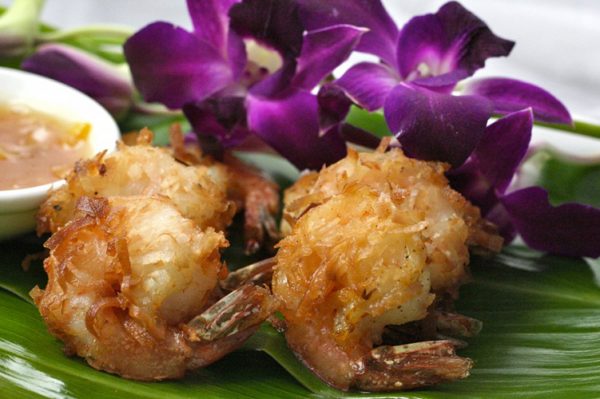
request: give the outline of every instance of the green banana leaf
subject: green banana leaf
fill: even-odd
[[[463,313],[484,321],[484,329],[461,354],[475,359],[475,366],[470,377],[465,380],[417,391],[382,395],[344,394],[327,387],[300,364],[288,349],[282,336],[266,325],[239,351],[207,368],[191,373],[181,381],[154,383],[133,382],[89,368],[81,359],[67,357],[61,352],[62,344],[49,335],[35,308],[28,299],[27,293],[34,284],[44,284],[39,272],[40,262],[34,262],[26,273],[21,267],[20,259],[32,246],[33,239],[24,239],[0,244],[2,274],[1,285],[8,291],[0,291],[0,397],[21,398],[49,397],[54,398],[101,398],[110,397],[153,398],[166,397],[171,398],[306,397],[365,396],[419,398],[596,398],[600,390],[600,288],[592,269],[584,261],[539,255],[521,247],[510,247],[493,259],[475,258],[472,265],[473,282],[463,288],[458,307]]]
[[[550,200],[555,205],[568,202],[577,202],[600,207],[600,163],[585,163],[569,161],[549,150],[544,150],[535,154],[529,162],[538,163],[539,175],[537,183],[548,191]]]
[[[484,328],[478,337],[469,339],[469,346],[459,353],[476,361],[471,376],[464,380],[416,391],[379,394],[342,393],[325,385],[303,366],[288,349],[282,336],[266,324],[240,350],[211,366],[191,373],[184,380],[155,383],[143,383],[130,381],[93,369],[80,359],[67,357],[62,353],[62,343],[50,335],[27,294],[33,286],[46,284],[40,260],[34,260],[25,271],[21,263],[25,255],[40,253],[42,240],[33,236],[26,236],[0,243],[0,308],[0,398],[159,398],[200,398],[341,397],[466,398],[587,398],[600,397],[600,263],[542,255],[520,246],[511,246],[492,259],[474,257],[472,264],[473,281],[462,289],[457,307],[462,313],[483,320]],[[267,170],[285,187],[297,172],[288,164],[273,156],[248,156],[247,160]],[[239,227],[232,232],[232,248],[225,255],[230,265],[239,266],[254,261],[241,255]]]

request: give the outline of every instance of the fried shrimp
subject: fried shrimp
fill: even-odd
[[[64,342],[66,352],[84,357],[93,367],[138,380],[157,380],[180,377],[188,370],[207,365],[240,346],[244,341],[273,310],[273,302],[268,290],[249,284],[220,299],[218,281],[228,274],[218,251],[228,245],[223,233],[211,227],[202,228],[193,220],[183,216],[180,209],[166,197],[154,195],[145,197],[135,196],[101,198],[80,197],[75,208],[73,219],[51,237],[45,245],[51,252],[43,264],[48,276],[48,286],[43,290],[34,287],[31,294],[50,331]]]
[[[238,209],[245,208],[246,216],[246,237],[248,252],[256,251],[264,237],[263,230],[273,239],[277,238],[274,217],[278,210],[279,198],[277,186],[258,172],[248,167],[242,168],[237,160],[232,159],[227,163],[221,163],[185,149],[181,133],[176,126],[171,133],[173,148],[160,148],[151,146],[152,134],[149,130],[143,130],[138,136],[137,145],[129,146],[119,143],[117,152],[109,155],[103,152],[88,160],[79,161],[66,179],[67,184],[54,191],[42,205],[38,214],[37,234],[48,232],[54,233],[74,217],[76,200],[83,196],[97,197],[162,195],[170,199],[183,216],[193,220],[200,228],[212,227],[219,231],[224,231]]]
[[[275,309],[275,301],[268,290],[252,284],[229,284],[226,291],[233,291],[225,296],[221,284],[229,272],[220,257],[220,250],[229,245],[224,233],[237,209],[245,208],[248,249],[255,251],[264,237],[263,230],[275,238],[273,216],[278,210],[278,190],[276,185],[253,170],[243,169],[235,159],[222,164],[186,148],[180,130],[173,128],[171,149],[151,147],[152,133],[147,130],[140,132],[136,146],[127,146],[121,143],[114,154],[100,153],[92,159],[78,162],[67,178],[67,184],[51,193],[38,214],[38,232],[54,233],[45,245],[51,251],[43,265],[48,275],[48,286],[43,290],[37,287],[30,293],[50,331],[64,342],[66,352],[84,357],[93,367],[133,379],[156,380],[181,377],[186,371],[209,364],[240,346]]]
[[[482,220],[478,210],[447,185],[444,164],[408,159],[398,148],[384,153],[385,142],[377,152],[360,154],[351,150],[346,158],[316,173],[307,174],[286,191],[283,230],[287,235],[279,244],[272,284],[273,292],[282,304],[280,310],[287,323],[286,337],[289,345],[306,365],[329,384],[340,389],[383,390],[408,389],[466,377],[472,361],[455,355],[455,341],[447,339],[419,342],[422,338],[435,339],[437,334],[422,334],[417,339],[394,342],[395,346],[382,345],[390,325],[410,326],[420,321],[456,335],[475,334],[479,323],[466,317],[437,311],[441,303],[455,296],[459,286],[466,280],[470,246],[478,246],[491,251],[498,251],[503,242],[488,223]]]

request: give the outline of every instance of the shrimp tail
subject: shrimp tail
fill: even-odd
[[[248,330],[254,330],[276,310],[276,302],[268,289],[251,284],[247,284],[225,296],[202,313],[193,319],[183,328],[191,342],[206,341],[213,341],[226,338]]]
[[[459,357],[455,353],[455,347],[453,342],[446,340],[427,341],[395,346],[381,346],[374,349],[359,362],[358,366],[363,372],[357,374],[353,383],[353,388],[368,391],[385,391],[405,389],[412,389],[464,378],[468,376],[473,363],[471,359]]]

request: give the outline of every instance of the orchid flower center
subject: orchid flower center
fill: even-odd
[[[450,52],[441,57],[437,54],[426,54],[423,59],[409,75],[406,80],[410,80],[438,76],[452,71],[455,67],[455,58],[454,53]]]
[[[431,69],[427,63],[423,62],[422,62],[417,66],[416,71],[416,73],[421,77],[425,77],[433,75],[432,74]]]
[[[249,87],[265,78],[267,76],[280,69],[283,63],[282,59],[278,52],[259,43],[251,39],[244,40],[247,56],[247,62],[242,79],[244,86]]]

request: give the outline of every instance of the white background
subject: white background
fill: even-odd
[[[478,72],[478,76],[504,76],[517,78],[541,85],[559,97],[575,115],[600,121],[600,0],[461,0],[462,4],[488,23],[497,35],[518,42],[509,58],[489,59],[485,70]],[[117,23],[139,28],[152,21],[163,20],[190,27],[184,0],[47,0],[42,19],[61,27],[75,27],[91,23]],[[385,5],[400,26],[412,16],[435,11],[445,1],[437,0],[384,0]],[[10,0],[0,0],[0,4],[9,4]]]

